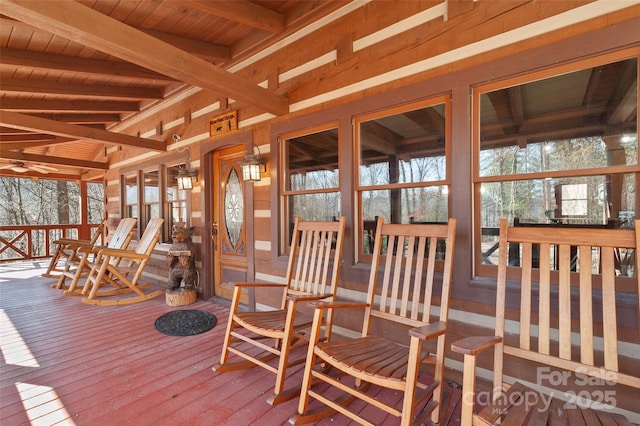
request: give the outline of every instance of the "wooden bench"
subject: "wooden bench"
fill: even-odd
[[[619,299],[635,304],[635,311],[638,315],[638,294],[640,290],[640,279],[636,270],[633,277],[621,276],[629,270],[621,266],[620,259],[631,260],[635,268],[638,264],[637,243],[640,238],[640,221],[635,221],[635,229],[594,229],[546,227],[511,227],[502,219],[500,226],[499,255],[497,283],[495,336],[469,336],[453,344],[451,350],[464,355],[462,424],[629,424],[625,418],[601,407],[592,408],[594,402],[616,405],[615,391],[601,390],[614,383],[640,389],[640,361],[637,354],[621,355],[618,344],[619,322]],[[489,403],[474,415],[474,405],[480,405],[476,385],[477,356],[493,346],[494,350],[492,396]],[[521,366],[537,368],[538,390],[517,382],[509,386],[503,379],[503,363],[521,359]],[[521,244],[522,252],[518,269],[509,265],[509,248],[510,244]],[[508,318],[507,300],[519,301],[515,308],[520,318]],[[565,389],[552,392],[564,398],[552,398],[543,388],[555,385]],[[507,319],[517,322],[517,330],[507,330]],[[532,267],[534,252],[539,253],[539,268]],[[603,332],[596,332],[595,322],[601,322]],[[557,253],[557,271],[551,255]],[[637,322],[627,327],[638,327]],[[575,263],[572,271],[572,258]]]

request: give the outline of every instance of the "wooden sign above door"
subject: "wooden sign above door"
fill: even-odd
[[[237,110],[233,110],[220,115],[210,119],[210,137],[216,136],[227,133],[237,130]]]

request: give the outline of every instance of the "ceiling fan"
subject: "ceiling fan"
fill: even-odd
[[[21,162],[13,162],[11,163],[0,166],[0,169],[10,169],[18,173],[23,173],[29,171],[34,171],[42,174],[46,174],[50,172],[59,171],[56,168],[44,165]]]

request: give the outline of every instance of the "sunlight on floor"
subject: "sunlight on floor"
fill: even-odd
[[[70,426],[75,425],[54,389],[50,387],[18,382],[15,384],[24,408],[32,426],[48,426],[52,424]],[[7,314],[4,309],[0,309],[0,350],[7,365],[36,368],[40,366],[37,360]]]
[[[24,261],[4,263],[0,263],[0,283],[6,282],[10,282],[14,279],[25,279],[36,276],[39,276],[46,271],[48,260],[46,262],[42,261]]]
[[[49,387],[17,382],[16,387],[20,395],[26,413],[29,418],[31,425],[36,426],[60,425],[71,426],[76,424],[69,418],[69,414],[60,400],[55,390]]]
[[[13,324],[11,320],[6,314],[4,309],[0,309],[0,349],[4,357],[6,364],[28,367],[39,367],[39,364],[22,338],[20,334]]]

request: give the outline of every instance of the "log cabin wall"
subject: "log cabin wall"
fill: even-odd
[[[267,174],[248,189],[252,233],[248,236],[250,265],[247,279],[266,282],[281,280],[287,263],[278,248],[281,207],[279,184],[279,135],[331,122],[339,123],[341,171],[354,166],[352,119],[359,115],[441,95],[451,99],[451,165],[449,215],[458,219],[451,319],[454,328],[450,340],[474,333],[492,331],[495,294],[491,281],[475,278],[473,259],[472,122],[471,90],[477,85],[627,49],[637,57],[640,51],[640,6],[622,7],[620,2],[556,1],[490,1],[448,0],[349,3],[305,33],[294,34],[268,49],[268,53],[231,65],[229,69],[289,98],[290,114],[276,117],[249,105],[238,105],[232,100],[216,98],[196,87],[138,116],[118,129],[129,134],[170,139],[173,133],[181,135],[180,141],[169,145],[168,154],[159,154],[126,148],[113,154],[106,180],[107,210],[111,219],[122,218],[121,177],[129,172],[182,159],[189,147],[192,166],[198,170],[199,180],[190,196],[190,225],[196,228],[194,240],[198,248],[198,265],[202,278],[202,297],[213,297],[211,250],[211,179],[213,175],[212,153],[220,148],[255,142],[267,160]],[[363,298],[368,274],[366,265],[356,263],[354,230],[357,211],[352,174],[341,173],[341,212],[348,218],[341,286],[342,295]],[[621,303],[620,312],[627,327],[619,333],[620,340],[630,348],[629,369],[637,367],[639,350],[637,312],[632,304]],[[214,138],[209,136],[209,119],[224,112],[238,109],[238,131]],[[158,282],[166,282],[165,256],[168,245],[167,236],[159,246],[146,276]],[[628,412],[638,411],[633,404],[640,396],[628,389],[618,388],[617,405]],[[260,307],[275,306],[279,301],[265,292],[257,292],[255,301]],[[348,332],[355,318],[341,317],[336,321]],[[459,360],[450,355],[449,366],[454,370],[460,369]],[[517,365],[509,373],[520,376],[527,366]],[[524,377],[534,383],[536,377]]]

